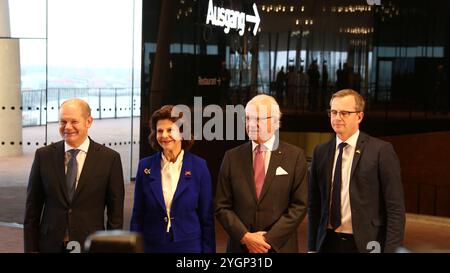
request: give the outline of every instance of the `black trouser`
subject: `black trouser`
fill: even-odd
[[[352,253],[359,252],[358,250],[352,234],[338,233],[331,229],[327,229],[327,233],[321,248],[320,252],[325,253]]]

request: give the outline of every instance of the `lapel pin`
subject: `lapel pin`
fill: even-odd
[[[358,149],[354,152],[357,154],[361,154],[361,153],[360,149]]]
[[[147,168],[145,168],[144,171],[145,174],[148,175],[151,173],[151,169]]]
[[[191,177],[190,176],[192,175],[191,171],[185,171],[185,176]]]

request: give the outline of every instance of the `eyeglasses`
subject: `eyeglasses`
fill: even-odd
[[[341,118],[345,118],[349,117],[350,114],[355,113],[359,113],[362,111],[339,111],[328,109],[327,112],[328,116],[331,117],[336,117],[339,113],[339,115]]]
[[[262,118],[256,117],[250,117],[246,116],[245,119],[246,122],[253,121],[260,122],[264,121],[268,119],[270,119],[273,117],[260,117]]]

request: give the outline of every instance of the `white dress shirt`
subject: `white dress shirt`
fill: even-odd
[[[350,138],[345,141],[346,145],[343,150],[342,161],[342,174],[341,197],[341,225],[335,231],[340,233],[344,233],[353,234],[352,224],[351,209],[350,199],[349,192],[350,180],[352,164],[354,156],[356,150],[356,146],[360,131],[355,132]],[[337,158],[339,154],[339,149],[338,147],[340,143],[344,142],[336,136],[336,143],[332,177],[334,177],[335,170]],[[329,229],[332,226],[329,224]],[[330,202],[331,205],[331,199]]]
[[[75,185],[75,189],[77,187],[80,177],[84,164],[86,158],[90,143],[89,137],[87,137],[83,143],[78,147],[74,147],[70,146],[66,141],[64,146],[65,148],[65,173],[67,173],[67,166],[71,156],[69,152],[68,151],[72,149],[76,149],[80,150],[77,155],[76,158],[78,166],[77,169],[77,176]]]
[[[174,162],[169,161],[164,155],[165,154],[161,153],[162,157],[161,162],[161,169],[162,187],[164,199],[166,207],[167,215],[168,219],[168,223],[166,232],[169,232],[171,225],[171,217],[170,213],[172,201],[179,181],[183,160],[184,151],[183,149],[177,157],[176,161]]]
[[[261,149],[263,150],[263,154],[265,170],[265,174],[267,174],[268,167],[270,162],[271,153],[273,150],[273,149],[275,142],[275,136],[274,134],[271,138],[261,145]],[[254,162],[254,160],[256,153],[256,148],[259,144],[253,141],[252,142],[252,158]]]

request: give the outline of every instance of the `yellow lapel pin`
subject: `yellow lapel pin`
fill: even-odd
[[[149,175],[151,173],[151,169],[147,168],[144,169],[144,174]]]

